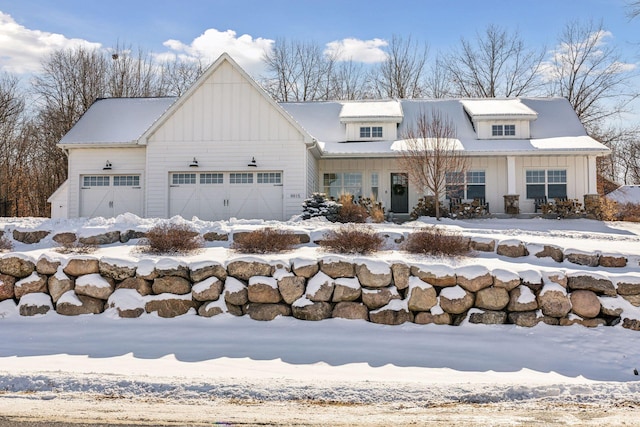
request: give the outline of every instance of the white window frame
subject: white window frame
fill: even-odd
[[[527,169],[525,172],[526,199],[533,200],[542,197],[553,199],[557,197],[565,198],[568,197],[568,175],[566,169],[558,169],[536,168],[534,169]],[[544,186],[544,195],[540,196],[529,197],[529,186]],[[564,195],[562,196],[550,195],[549,190],[550,186],[555,187],[560,187],[564,186]]]

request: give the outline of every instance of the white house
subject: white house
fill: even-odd
[[[608,148],[589,137],[566,99],[557,98],[340,101],[278,104],[225,53],[180,98],[121,98],[97,100],[58,144],[69,156],[69,179],[50,199],[53,215],[68,217],[114,216],[127,211],[145,217],[195,216],[208,220],[240,218],[287,219],[301,212],[302,200],[318,190],[335,196],[343,192],[378,198],[389,212],[408,213],[422,194],[398,165],[397,156],[403,145],[402,137],[419,115],[436,109],[456,123],[458,144],[472,164],[465,176],[460,198],[485,198],[494,213],[505,212],[504,196],[519,196],[520,212],[534,212],[534,199],[544,196],[577,198],[596,193],[596,157],[608,154]]]

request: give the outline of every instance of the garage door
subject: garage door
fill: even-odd
[[[139,216],[142,216],[142,189],[140,183],[140,175],[83,175],[81,179],[80,208],[80,216],[87,217],[96,217],[101,216],[106,218],[129,212]]]
[[[228,219],[232,217],[246,219],[283,219],[283,198],[282,171],[277,171],[269,172],[210,172],[188,173],[178,172],[170,174],[169,209],[170,216],[179,215],[188,219],[194,216],[206,220],[215,220]]]

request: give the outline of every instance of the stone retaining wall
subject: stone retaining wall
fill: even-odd
[[[497,324],[509,323],[524,326],[533,326],[540,322],[555,325],[581,324],[587,326],[614,325],[622,321],[625,327],[640,330],[640,321],[633,307],[640,307],[640,276],[618,276],[614,282],[610,277],[591,272],[540,272],[531,270],[519,273],[501,269],[490,270],[476,265],[454,268],[439,264],[424,265],[330,256],[317,260],[296,259],[276,262],[246,257],[230,261],[225,265],[212,261],[183,264],[173,259],[145,260],[135,263],[113,259],[84,256],[56,259],[44,256],[36,260],[20,254],[9,254],[0,257],[0,301],[14,300],[21,315],[30,316],[54,310],[61,315],[97,314],[106,311],[128,318],[155,312],[162,317],[174,317],[193,311],[202,316],[209,317],[228,312],[237,316],[247,315],[256,320],[271,320],[279,315],[314,321],[333,317],[364,320],[394,326],[405,322],[457,325],[466,320],[472,323]]]

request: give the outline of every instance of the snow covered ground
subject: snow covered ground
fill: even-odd
[[[123,423],[158,425],[211,425],[215,423],[277,425],[531,425],[640,425],[640,377],[633,372],[640,369],[640,333],[617,326],[592,328],[539,325],[531,329],[509,325],[473,325],[449,326],[409,324],[390,326],[340,319],[306,322],[287,317],[264,323],[225,314],[206,319],[190,314],[169,320],[148,313],[137,319],[120,319],[109,314],[67,317],[51,312],[43,316],[20,317],[11,302],[0,303],[0,425],[5,420]],[[620,275],[640,275],[640,224],[608,223],[586,220],[490,220],[442,221],[442,225],[472,236],[499,240],[516,239],[532,244],[552,244],[565,248],[623,254],[629,258],[627,267],[614,269],[590,268],[533,257],[511,259],[488,253],[456,260],[436,260],[457,265],[482,264],[491,269],[507,267],[512,270],[590,270],[613,277]],[[147,229],[158,221],[123,216],[113,219],[58,221],[35,219],[8,219],[0,223],[0,229],[71,231],[89,235],[110,230]],[[277,224],[257,221],[192,222],[199,231],[234,232]],[[241,257],[227,249],[229,242],[212,242],[200,253],[179,259],[189,263],[211,258],[222,262]],[[147,258],[131,243],[103,246],[93,255],[135,260]],[[318,236],[334,225],[319,221],[293,221],[279,225]],[[50,237],[35,245],[15,244],[15,250],[36,258],[53,250]],[[313,243],[274,259],[325,256]],[[403,234],[426,223],[375,225],[390,236]],[[376,254],[377,258],[424,261],[394,249]]]

